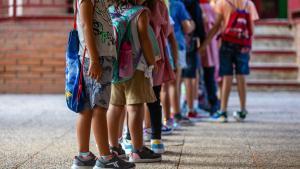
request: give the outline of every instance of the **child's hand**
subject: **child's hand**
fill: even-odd
[[[102,67],[99,62],[98,60],[94,61],[91,60],[89,66],[88,74],[91,78],[96,80],[99,81],[100,81],[102,74]]]

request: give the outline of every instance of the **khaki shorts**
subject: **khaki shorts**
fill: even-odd
[[[112,84],[111,95],[110,104],[120,106],[137,104],[148,103],[152,103],[156,101],[156,98],[149,79],[144,76],[144,72],[137,70],[136,70],[133,77],[130,80],[123,82],[115,84]]]

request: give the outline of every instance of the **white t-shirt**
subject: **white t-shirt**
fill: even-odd
[[[116,52],[115,40],[114,35],[112,23],[108,10],[109,5],[107,1],[108,0],[89,0],[94,4],[93,27],[98,52],[100,56],[111,56],[116,57],[117,53]],[[82,24],[80,18],[80,9],[79,7],[83,0],[78,0],[78,4],[77,6],[78,10],[77,19],[78,31],[79,35],[80,45],[79,55],[83,56],[83,52],[86,45],[84,36]],[[86,57],[90,57],[88,51],[85,56]]]

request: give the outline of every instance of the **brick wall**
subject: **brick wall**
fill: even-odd
[[[67,35],[72,25],[71,21],[62,20],[60,21],[30,21],[6,22],[0,23],[0,93],[64,93],[64,85],[65,53],[65,48],[67,40]]]

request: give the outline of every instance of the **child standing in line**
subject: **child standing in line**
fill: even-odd
[[[162,131],[169,130],[162,127],[162,112],[161,101],[160,97],[161,89],[162,84],[171,80],[175,80],[175,75],[171,67],[167,53],[166,38],[170,33],[172,29],[169,20],[168,10],[166,6],[162,0],[147,0],[144,4],[150,9],[151,13],[150,20],[150,24],[153,29],[160,48],[161,59],[156,62],[158,67],[159,67],[159,71],[153,73],[154,86],[153,89],[155,93],[157,100],[156,102],[147,104],[150,113],[151,125],[152,129],[151,138],[151,149],[155,152],[160,154],[165,152],[164,145],[161,138]]]
[[[110,7],[110,14],[112,18],[118,41],[117,46],[118,54],[118,58],[114,65],[112,92],[111,100],[108,112],[108,124],[110,144],[114,150],[122,149],[119,145],[118,139],[119,133],[119,122],[122,114],[126,108],[128,114],[127,119],[132,141],[132,149],[129,155],[129,162],[154,162],[161,161],[161,155],[155,153],[143,145],[143,130],[144,108],[144,103],[152,103],[156,101],[155,95],[153,91],[151,81],[153,68],[157,70],[155,63],[155,54],[151,39],[148,31],[150,27],[149,11],[140,5],[144,2],[141,0],[133,0],[121,1],[121,0],[116,2],[116,6]]]
[[[113,61],[116,55],[115,42],[112,30],[112,24],[107,10],[108,6],[107,1],[101,0],[76,0],[77,21],[80,44],[79,56],[85,57],[83,74],[85,90],[88,99],[85,102],[84,111],[80,112],[76,126],[77,130],[77,138],[79,149],[79,155],[74,157],[72,169],[89,168],[99,169],[102,168],[110,168],[127,169],[136,167],[133,163],[129,163],[122,160],[110,152],[109,147],[108,139],[106,114],[110,99]],[[100,156],[98,159],[90,152],[89,147],[91,127],[92,127]],[[118,162],[118,166],[113,165]]]
[[[184,5],[181,1],[177,0],[170,0],[170,14],[175,23],[174,26],[174,30],[176,38],[178,45],[178,64],[177,71],[178,75],[177,82],[177,88],[180,99],[181,85],[181,73],[182,69],[187,67],[186,58],[186,47],[185,34],[188,34],[194,31],[195,27],[195,25],[190,16]],[[174,118],[177,123],[190,125],[191,124],[192,124],[190,120],[179,112],[174,112]]]
[[[187,54],[186,52],[187,64],[188,62],[187,67],[183,69],[182,73],[182,77],[184,81],[186,90],[186,99],[188,108],[187,113],[188,117],[191,119],[196,119],[200,117],[196,111],[195,107],[197,107],[198,103],[198,95],[197,97],[198,91],[198,83],[199,75],[197,70],[199,70],[200,66],[200,56],[198,52],[200,47],[200,41],[204,43],[205,36],[205,32],[204,25],[202,17],[202,12],[201,8],[200,8],[197,0],[183,0],[184,4],[190,15],[195,24],[195,30],[191,33],[187,35],[186,36]]]
[[[228,100],[231,89],[234,74],[236,75],[238,91],[240,100],[240,104],[241,110],[233,113],[236,120],[240,121],[245,119],[247,114],[246,103],[246,83],[245,76],[250,73],[249,66],[250,52],[254,27],[254,21],[259,19],[257,11],[254,4],[251,0],[218,0],[215,7],[216,8],[217,18],[216,22],[214,26],[209,33],[206,40],[201,48],[202,53],[204,52],[206,47],[210,42],[211,40],[219,30],[222,32],[222,45],[220,51],[220,76],[223,77],[223,81],[221,101],[221,110],[211,117],[213,121],[223,122],[227,122],[227,110]]]
[[[211,115],[215,113],[219,108],[219,100],[217,96],[217,82],[219,78],[219,73],[218,75],[219,67],[219,62],[218,43],[217,36],[215,36],[207,47],[206,52],[201,58],[203,69],[204,80],[205,86],[207,93],[207,99],[209,103],[209,111]],[[199,0],[203,13],[203,18],[205,25],[205,31],[208,33],[212,28],[216,20],[216,14],[214,10],[211,5],[209,0]]]

